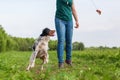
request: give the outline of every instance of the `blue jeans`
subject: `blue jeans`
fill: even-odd
[[[57,50],[58,61],[59,63],[63,63],[64,62],[63,58],[64,50],[65,48],[66,53],[66,60],[71,60],[72,46],[72,42],[73,28],[73,21],[72,20],[70,21],[65,21],[58,18],[55,18],[55,26],[56,28],[58,41]],[[64,43],[66,43],[65,47],[64,49]]]

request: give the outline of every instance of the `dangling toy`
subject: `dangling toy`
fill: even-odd
[[[91,0],[91,1],[93,5],[96,9],[96,11],[100,16],[102,12],[99,8],[98,10],[97,7],[93,0]]]
[[[101,10],[97,9],[96,11],[100,16],[101,14]]]

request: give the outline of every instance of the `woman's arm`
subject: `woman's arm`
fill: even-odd
[[[75,20],[75,24],[76,24],[75,28],[78,28],[79,27],[79,23],[77,14],[74,3],[72,5],[72,13]]]

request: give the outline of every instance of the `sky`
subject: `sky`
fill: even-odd
[[[87,47],[96,46],[94,47],[102,46],[106,46],[111,47],[115,46],[120,47],[120,36],[119,38],[120,32],[120,4],[120,0],[74,0],[74,2],[77,12],[80,26],[78,29],[74,28],[73,37],[73,42],[77,41],[79,42],[83,42],[86,47]],[[51,29],[55,29],[55,25],[54,21],[56,8],[56,0],[0,0],[0,23],[7,33],[13,36],[20,37],[30,37],[37,38],[40,34],[43,28],[47,27]],[[100,9],[102,11],[102,15],[98,15],[96,12],[96,9]],[[54,40],[57,40],[57,35],[55,32],[55,36],[50,39]]]

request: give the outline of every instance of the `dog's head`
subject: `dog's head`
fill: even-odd
[[[55,30],[50,30],[49,28],[45,28],[44,30],[43,28],[42,34],[39,36],[54,36]]]

